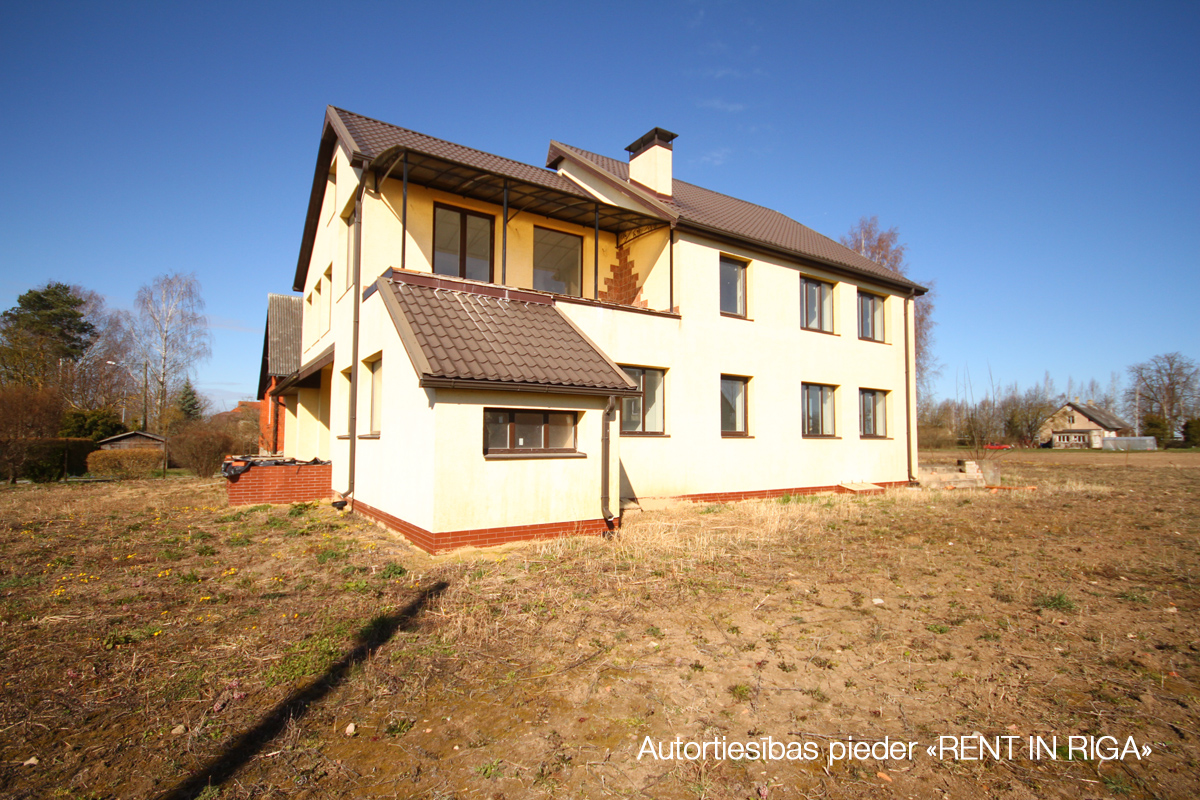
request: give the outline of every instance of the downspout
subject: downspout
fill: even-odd
[[[351,288],[353,293],[351,382],[349,397],[349,454],[347,490],[342,497],[350,498],[352,503],[355,489],[357,441],[357,402],[359,375],[359,336],[361,299],[359,290],[361,279],[363,210],[362,199],[366,186],[366,180],[369,167],[365,167],[356,193],[354,215],[355,223],[352,235],[355,241],[354,254],[354,263],[347,268],[353,270],[352,284]],[[379,192],[379,186],[376,180],[375,189]]]
[[[610,453],[611,449],[610,436],[610,424],[613,413],[618,405],[616,396],[609,396],[602,418],[601,447],[601,510],[609,531],[614,530],[614,516],[610,509]]]
[[[675,310],[674,299],[674,257],[675,235],[675,227],[672,225],[669,232],[669,301],[668,310],[673,314]]]
[[[904,329],[905,397],[906,419],[906,446],[908,481],[912,484],[916,479],[913,470],[912,445],[912,435],[913,413],[911,397],[915,390],[911,385],[910,354],[909,313],[910,303],[914,302],[915,290],[911,288],[909,295],[905,297],[904,316]]]
[[[593,299],[599,300],[599,233],[600,207],[597,203],[595,206],[594,229],[594,264]]]
[[[503,223],[502,234],[501,285],[507,285],[507,240],[508,218],[508,201],[509,197],[508,184],[508,178],[503,179],[503,205],[502,209]]]
[[[402,230],[401,267],[402,270],[406,269],[407,235],[408,187],[408,175],[409,171],[408,152],[406,149],[403,155],[402,188],[402,212],[401,216]],[[377,185],[377,192],[379,188]]]

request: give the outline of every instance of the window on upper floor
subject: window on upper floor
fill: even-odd
[[[866,340],[884,342],[884,308],[885,298],[880,296],[860,291],[858,295],[859,337]]]
[[[332,280],[333,282],[333,267],[332,263],[323,274],[322,285],[324,289],[324,315],[323,320],[324,330],[328,331],[331,327],[333,299]]]
[[[722,256],[720,260],[720,312],[725,314],[743,317],[747,316],[746,305],[746,263],[732,258]]]
[[[664,432],[664,381],[665,373],[662,369],[622,366],[621,369],[632,379],[638,383],[640,395],[622,398],[621,413],[621,432],[628,435],[639,434],[660,434]]]
[[[354,283],[356,269],[358,258],[358,207],[353,205],[350,214],[345,218],[346,224],[347,246],[346,255],[345,284],[344,288],[349,289]]]
[[[477,212],[440,205],[434,208],[434,256],[433,271],[438,274],[484,282],[491,282],[493,273],[494,234],[494,220],[491,216]]]
[[[834,406],[835,386],[804,383],[802,387],[802,401],[803,435],[811,437],[828,436],[835,436],[835,421]]]
[[[533,289],[571,296],[582,296],[582,237],[545,228],[534,227],[533,277]]]
[[[886,437],[886,398],[887,392],[879,390],[861,389],[860,394],[860,432],[863,437]]]
[[[523,455],[543,453],[550,454],[576,453],[576,435],[577,413],[570,411],[546,411],[522,409],[503,409],[487,408],[484,412],[484,455]]]
[[[747,412],[747,400],[748,378],[736,376],[722,375],[720,383],[721,397],[721,430],[722,436],[744,436],[748,435]]]
[[[826,282],[804,278],[802,282],[802,327],[806,329],[833,333],[833,285]]]

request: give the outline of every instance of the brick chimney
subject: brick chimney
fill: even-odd
[[[671,197],[673,193],[672,184],[672,142],[678,135],[656,126],[626,148],[630,155],[629,174],[630,180],[662,197]]]

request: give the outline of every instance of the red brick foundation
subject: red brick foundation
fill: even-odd
[[[254,466],[241,474],[226,480],[229,505],[278,504],[329,499],[332,495],[332,464],[314,465],[301,463],[300,465]]]
[[[758,490],[694,494],[678,496],[674,499],[696,502],[733,502],[751,499],[767,499],[785,496],[808,495],[823,493],[850,493],[850,490],[835,485],[833,486],[803,487],[786,489]],[[908,481],[897,481],[893,482],[875,482],[881,489],[900,488],[910,485]],[[856,494],[871,494],[880,492],[859,492]]]
[[[466,546],[487,547],[511,542],[547,539],[565,536],[604,534],[609,530],[604,519],[574,521],[433,533],[358,501],[350,501],[352,510],[397,532],[425,551],[436,554]]]

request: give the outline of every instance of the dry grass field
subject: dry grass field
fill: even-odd
[[[382,530],[323,506],[227,508],[220,484],[187,480],[6,488],[0,492],[0,795],[16,798],[286,797],[587,798],[1192,798],[1200,795],[1200,592],[1200,458],[1197,454],[1069,455],[1018,452],[1005,455],[1005,485],[1036,490],[922,492],[904,489],[873,497],[809,497],[638,513],[614,539],[571,539],[430,558]],[[651,758],[646,739],[668,751],[674,742],[808,742],[816,758]],[[1016,737],[1012,757],[967,759],[980,751],[930,755],[926,747],[973,734]],[[1069,735],[1134,740],[1150,752],[1109,760],[1065,747]],[[828,758],[852,741],[921,743],[901,757]],[[1029,736],[1052,744],[1029,759]]]

